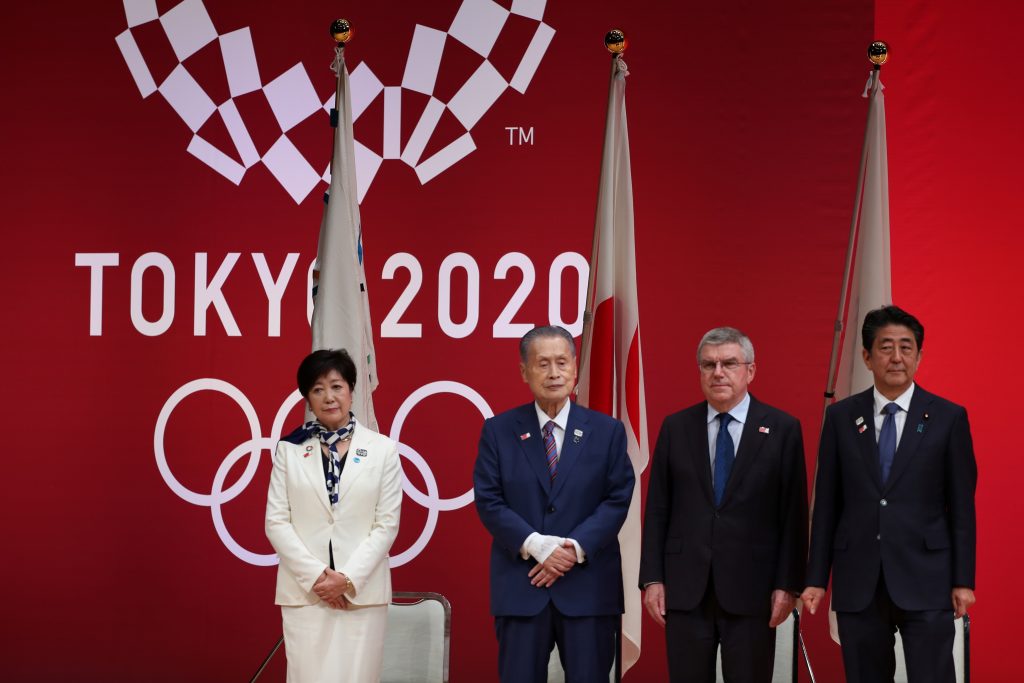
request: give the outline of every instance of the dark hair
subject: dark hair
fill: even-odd
[[[526,364],[530,346],[536,339],[544,337],[551,338],[562,338],[566,340],[569,346],[573,359],[576,355],[575,342],[571,334],[563,327],[556,325],[536,327],[524,334],[519,343],[519,353],[521,362]]]
[[[904,326],[913,332],[919,352],[923,347],[924,335],[924,327],[916,317],[894,305],[890,305],[869,311],[866,315],[862,328],[862,341],[864,349],[870,352],[878,332],[881,328],[891,325]]]
[[[348,384],[350,390],[354,391],[357,377],[355,364],[349,354],[343,349],[333,350],[317,350],[306,356],[300,364],[297,373],[297,382],[298,388],[303,397],[308,398],[308,394],[319,379],[336,370]]]

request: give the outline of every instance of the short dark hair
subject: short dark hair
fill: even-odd
[[[526,364],[530,346],[536,339],[544,337],[559,337],[566,340],[571,350],[572,357],[575,358],[576,354],[575,343],[573,337],[564,327],[556,325],[549,325],[536,327],[524,334],[519,343],[519,353],[521,362]]]
[[[897,325],[907,327],[913,333],[919,351],[923,348],[924,334],[924,328],[917,318],[893,304],[869,311],[866,315],[862,328],[862,342],[864,349],[870,352],[878,332],[881,328],[891,325]]]
[[[297,371],[297,384],[300,392],[304,398],[308,398],[309,393],[318,380],[330,373],[335,369],[348,384],[351,392],[355,390],[357,376],[355,364],[349,354],[343,349],[331,349],[329,350],[317,350],[306,356],[300,364]]]

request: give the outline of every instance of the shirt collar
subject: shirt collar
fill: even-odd
[[[560,428],[564,433],[566,429],[570,408],[571,400],[567,399],[557,415],[553,418],[549,417],[539,406],[536,402],[534,404],[539,424],[542,428],[549,421],[554,421],[556,426]]]
[[[727,412],[738,423],[743,424],[746,422],[751,400],[749,392],[744,395],[740,403],[735,406]],[[716,419],[719,412],[708,403],[707,406],[707,423],[709,424]]]
[[[895,399],[891,400],[882,395],[875,386],[873,389],[874,407],[874,415],[880,414],[888,403],[893,402],[897,404],[904,412],[908,412],[916,383],[912,382],[910,386],[905,392]]]

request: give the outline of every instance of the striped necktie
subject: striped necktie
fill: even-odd
[[[555,422],[549,421],[543,426],[542,433],[548,471],[551,481],[553,482],[557,474],[558,451],[554,435]]]

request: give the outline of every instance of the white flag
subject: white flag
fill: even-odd
[[[860,332],[866,312],[892,303],[888,178],[884,95],[879,70],[873,70],[863,93],[870,101],[857,191],[851,225],[848,274],[844,289],[846,300],[840,302],[843,325],[843,338],[834,385],[835,401],[873,386],[873,377],[862,361]],[[835,612],[829,609],[830,634],[835,642],[840,643]]]
[[[637,584],[641,542],[640,502],[640,477],[649,462],[649,452],[639,326],[631,173],[625,103],[625,78],[628,73],[625,63],[617,56],[612,63],[607,115],[582,345],[578,403],[620,419],[626,426],[627,448],[637,481],[625,524],[618,535],[621,548],[625,612],[622,623],[622,672],[626,671],[640,658],[642,602]]]
[[[312,349],[346,349],[356,365],[357,377],[352,409],[359,421],[376,431],[377,427],[372,401],[372,392],[378,384],[372,329],[363,263],[362,236],[357,190],[349,79],[343,56],[343,50],[339,49],[334,65],[338,78],[335,105],[337,124],[334,137],[329,198],[325,206],[320,229],[317,258],[314,270],[312,329]]]

